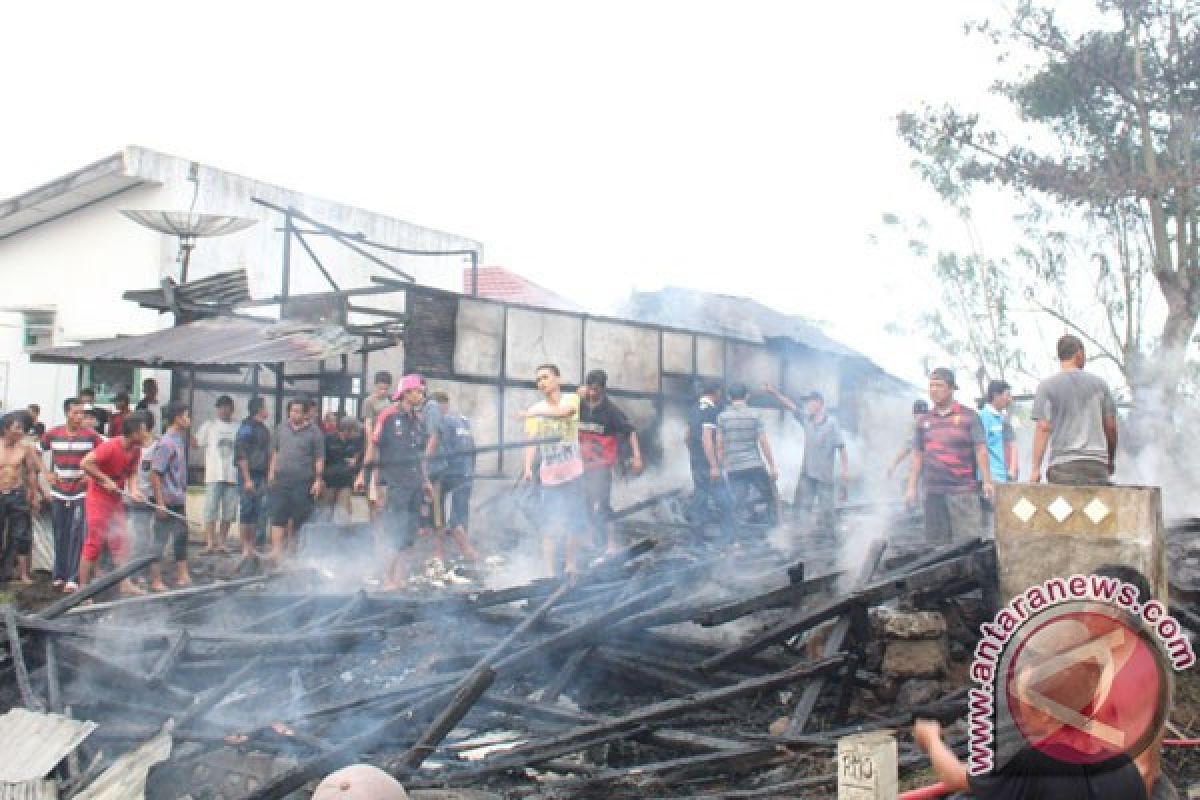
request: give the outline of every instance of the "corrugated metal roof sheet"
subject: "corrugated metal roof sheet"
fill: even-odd
[[[92,783],[76,796],[76,800],[144,800],[148,771],[155,765],[169,758],[172,751],[173,743],[170,733],[166,730],[120,757]]]
[[[222,317],[199,320],[148,334],[101,340],[75,346],[48,348],[31,353],[34,362],[67,363],[114,362],[156,367],[220,366],[238,366],[261,363],[280,363],[326,359],[355,352],[361,341],[338,326],[305,327],[240,317]]]
[[[178,286],[168,279],[174,287],[175,298],[182,303],[200,307],[211,307],[215,310],[230,309],[251,300],[248,287],[248,277],[244,268],[232,271],[216,273]],[[132,290],[124,293],[123,298],[145,307],[169,311],[171,307],[163,287],[143,290]]]
[[[96,727],[95,723],[70,719],[62,715],[33,712],[22,708],[12,708],[0,718],[0,743],[0,783],[21,784],[43,778],[68,754],[76,748]]]
[[[57,800],[58,796],[57,783],[53,780],[38,780],[14,784],[6,783],[0,783],[0,800]]]

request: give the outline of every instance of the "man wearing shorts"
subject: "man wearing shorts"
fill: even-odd
[[[980,494],[988,501],[994,500],[994,486],[983,427],[975,411],[960,404],[953,397],[957,388],[953,371],[941,366],[931,372],[929,380],[929,392],[932,410],[919,420],[914,439],[912,464],[905,503],[911,508],[916,505],[918,481],[924,477],[926,534],[930,544],[940,545],[982,536],[983,512]]]
[[[42,465],[33,447],[25,441],[25,431],[33,425],[31,415],[25,411],[15,411],[0,418],[0,531],[4,536],[4,544],[0,556],[0,564],[6,568],[15,551],[16,582],[31,584],[30,567],[32,540],[32,513],[38,513],[41,505],[41,493],[38,482],[38,476]]]
[[[616,526],[608,519],[612,512],[611,495],[614,470],[618,462],[620,437],[628,437],[631,453],[630,467],[633,474],[640,474],[643,468],[637,433],[622,410],[613,403],[606,393],[607,372],[597,369],[589,372],[579,393],[581,398],[579,436],[584,468],[583,480],[589,519],[597,535],[603,535],[607,553],[617,551]]]
[[[272,445],[272,452],[268,475],[272,557],[277,562],[282,562],[289,523],[298,532],[311,515],[314,502],[322,490],[325,455],[324,438],[318,426],[309,417],[309,404],[307,400],[294,399],[288,402],[287,411],[288,419],[277,426]]]
[[[80,468],[91,479],[87,488],[85,504],[87,529],[82,550],[80,573],[81,585],[86,586],[92,579],[96,565],[104,549],[108,549],[114,563],[119,565],[127,560],[130,552],[122,496],[128,481],[136,472],[140,458],[140,447],[149,441],[149,420],[147,414],[135,413],[128,416],[122,425],[122,435],[105,441],[83,458]],[[127,578],[120,587],[124,593],[137,594],[142,592]],[[144,503],[145,498],[134,484],[129,491],[133,503]]]
[[[401,380],[393,398],[397,403],[384,409],[379,415],[368,446],[366,465],[376,467],[372,472],[372,495],[380,508],[381,544],[388,553],[384,589],[389,592],[404,589],[408,580],[408,554],[414,545],[424,506],[432,496],[432,486],[428,478],[425,461],[427,434],[418,406],[424,400],[424,383],[419,375],[406,375]],[[379,485],[381,480],[387,484],[386,500],[379,504]]]
[[[267,475],[270,463],[272,438],[265,421],[269,415],[263,397],[251,397],[248,406],[248,415],[240,424],[235,437],[234,456],[240,496],[239,515],[243,559],[256,557],[259,537],[258,531],[265,528],[267,519],[264,500],[267,492]]]
[[[197,433],[196,442],[204,448],[206,497],[204,511],[204,528],[206,540],[205,553],[227,553],[226,544],[231,526],[237,515],[240,494],[237,486],[234,459],[234,445],[239,424],[233,420],[234,402],[228,395],[221,395],[216,402],[216,418],[204,422]]]
[[[526,435],[532,439],[554,438],[554,442],[525,448],[523,480],[532,483],[535,456],[541,457],[538,475],[541,486],[543,559],[547,575],[557,575],[557,557],[559,541],[564,543],[564,574],[571,580],[578,574],[577,555],[579,533],[587,524],[587,511],[583,488],[583,463],[579,441],[579,419],[580,399],[577,394],[564,394],[561,389],[560,371],[556,365],[546,364],[537,368],[535,375],[536,385],[544,399],[524,412]]]

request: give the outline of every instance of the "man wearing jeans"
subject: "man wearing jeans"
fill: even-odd
[[[86,481],[80,462],[104,440],[96,432],[83,426],[84,406],[77,398],[69,398],[62,404],[67,423],[49,430],[41,439],[41,450],[51,453],[51,511],[54,539],[53,586],[70,593],[78,590],[80,561],[85,535],[85,509]]]
[[[946,544],[952,541],[981,536],[983,523],[979,482],[981,478],[983,497],[989,501],[994,500],[994,488],[983,427],[976,412],[953,399],[956,383],[953,371],[943,367],[933,370],[929,380],[929,392],[932,410],[918,421],[914,439],[912,464],[905,503],[911,507],[916,504],[918,480],[923,476],[925,485],[925,522],[927,538],[933,544]]]
[[[271,454],[271,434],[265,423],[269,415],[263,397],[255,396],[248,403],[248,415],[240,424],[235,437],[234,458],[240,493],[239,517],[243,559],[256,557],[256,545],[265,543],[266,512],[264,501],[267,489],[267,475]]]

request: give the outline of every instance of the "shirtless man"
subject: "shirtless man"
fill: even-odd
[[[0,527],[7,528],[0,563],[6,565],[12,551],[16,551],[16,581],[31,585],[30,568],[32,541],[32,514],[39,514],[42,498],[38,479],[43,464],[33,448],[25,439],[25,431],[33,426],[31,414],[23,410],[10,413],[0,418]]]

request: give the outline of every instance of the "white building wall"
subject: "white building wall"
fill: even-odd
[[[170,323],[170,317],[138,308],[120,297],[127,289],[154,287],[162,268],[173,260],[173,252],[161,236],[125,220],[117,211],[132,204],[153,206],[163,194],[160,186],[137,187],[61,218],[0,240],[0,275],[4,288],[0,301],[2,327],[0,331],[0,362],[8,363],[8,381],[2,398],[6,411],[36,403],[42,407],[42,419],[50,425],[62,420],[61,402],[77,390],[77,367],[30,363],[23,341],[23,309],[42,309],[55,311],[54,345],[69,344],[116,335],[146,333]]]
[[[31,364],[24,350],[21,309],[43,309],[56,311],[55,346],[123,334],[145,333],[172,324],[171,316],[141,309],[121,298],[125,290],[155,288],[163,275],[178,279],[177,240],[141,227],[119,214],[120,209],[188,210],[196,184],[188,180],[192,161],[132,146],[124,152],[126,174],[143,178],[147,183],[45,223],[0,240],[0,365],[7,365],[7,379],[0,387],[0,401],[6,411],[38,402],[48,425],[62,420],[61,401],[77,389],[77,367]],[[254,196],[283,207],[291,206],[328,225],[393,246],[420,250],[479,249],[479,242],[310,196],[199,164],[194,211],[254,218],[258,224],[240,233],[200,241],[192,256],[188,279],[241,268],[248,272],[252,297],[268,299],[279,292],[283,252],[282,216],[251,201]],[[324,237],[308,237],[313,250],[343,289],[372,285],[371,275],[389,275],[383,268]],[[465,257],[419,257],[377,253],[381,258],[427,285],[459,291]],[[302,247],[293,241],[291,295],[325,291],[331,288]],[[169,373],[142,371],[141,376],[158,376],[162,397],[169,397]]]

